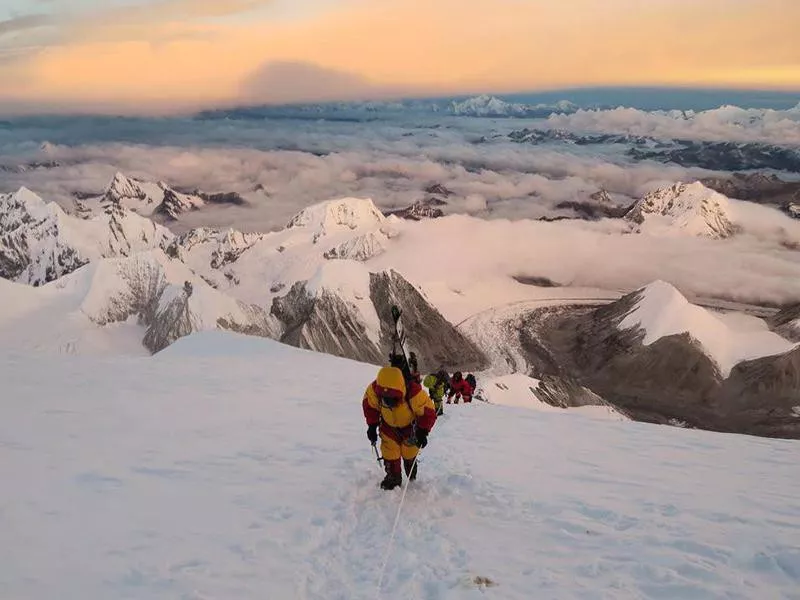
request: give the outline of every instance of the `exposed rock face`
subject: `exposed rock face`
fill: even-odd
[[[265,337],[274,337],[277,331],[277,324],[264,309],[258,306],[245,304],[228,298],[217,306],[210,306],[210,302],[224,298],[210,287],[201,287],[195,295],[196,284],[180,287],[174,286],[168,287],[160,297],[150,322],[143,343],[152,352],[157,352],[165,348],[181,337],[200,331],[211,329],[222,329],[244,334]]]
[[[743,432],[755,435],[796,438],[800,437],[800,346],[793,351],[779,356],[766,357],[741,363],[735,367],[716,395],[714,404],[721,427],[728,431]]]
[[[564,377],[566,373],[575,378],[575,383],[591,390],[635,419],[664,424],[680,422],[692,427],[732,432],[800,437],[800,420],[790,416],[794,406],[800,406],[800,352],[796,349],[789,352],[741,362],[726,374],[698,341],[688,333],[666,335],[645,344],[646,331],[640,328],[622,326],[642,298],[641,290],[608,305],[598,308],[577,308],[571,311],[536,311],[524,321],[534,320],[534,331],[530,334],[538,343],[524,345],[528,360],[539,370],[538,377],[549,375]]]
[[[101,326],[125,321],[134,316],[147,328],[143,340],[144,346],[152,352],[158,352],[179,338],[197,331],[221,329],[265,337],[274,337],[278,332],[277,324],[262,307],[245,304],[216,291],[179,263],[171,262],[160,250],[124,258],[100,260],[87,267],[88,271],[75,273],[70,276],[87,278],[88,291],[81,305],[81,311],[91,320]]]
[[[508,136],[511,141],[535,145],[558,142],[582,146],[614,144],[628,146],[627,155],[635,160],[653,160],[665,163],[673,163],[686,167],[697,167],[718,171],[744,171],[760,169],[771,169],[790,172],[800,172],[800,152],[793,148],[769,144],[686,140],[676,139],[665,140],[652,137],[613,133],[583,134],[561,129],[525,129],[512,131]]]
[[[117,206],[111,206],[105,213],[90,219],[69,216],[54,203],[47,203],[31,192],[23,188],[14,194],[0,195],[0,276],[30,285],[41,285],[74,271],[92,260],[108,257],[127,256],[134,252],[165,247],[173,237],[169,231],[147,219],[137,216]]]
[[[425,190],[426,193],[434,196],[440,196],[446,198],[454,195],[454,192],[449,189],[441,184],[438,183],[428,186]]]
[[[769,319],[768,323],[771,329],[786,338],[796,342],[800,342],[800,304],[796,304],[783,309]]]
[[[327,290],[323,290],[315,294],[307,290],[305,282],[298,282],[291,289],[287,295],[273,300],[271,314],[283,324],[284,330],[279,341],[298,347],[369,363],[378,364],[385,360],[380,348],[369,335],[362,316],[356,307],[348,303],[336,294]]]
[[[381,322],[381,340],[384,348],[390,348],[392,334],[391,305],[397,305],[403,310],[401,321],[409,337],[409,349],[416,352],[421,370],[430,371],[441,367],[466,371],[478,371],[488,366],[488,360],[484,353],[442,316],[419,292],[416,288],[394,270],[380,273],[372,273],[370,279],[370,297]]]
[[[675,140],[676,147],[669,149],[651,149],[634,147],[629,150],[628,155],[637,160],[656,160],[667,163],[675,163],[685,167],[697,167],[719,171],[737,171],[761,169],[772,169],[791,172],[800,172],[800,152],[792,148],[762,143],[713,142],[707,141]]]
[[[730,178],[712,178],[701,180],[704,185],[721,193],[728,197],[770,205],[782,210],[794,218],[800,218],[800,181],[786,181],[773,174],[768,175],[761,173],[734,173]]]
[[[385,364],[391,349],[392,329],[390,312],[392,304],[397,304],[404,312],[402,320],[408,334],[407,350],[416,352],[421,369],[431,370],[441,366],[477,370],[487,365],[486,357],[435,310],[411,284],[395,272],[371,273],[357,289],[346,295],[330,286],[315,286],[308,282],[297,282],[286,296],[274,299],[271,312],[283,325],[281,341],[295,346],[375,364]]]
[[[593,194],[590,201],[563,201],[558,203],[555,208],[561,210],[569,210],[574,211],[575,218],[586,220],[599,220],[603,218],[623,218],[630,210],[632,206],[620,206],[614,205],[608,196],[607,193],[603,192],[604,196],[601,194],[597,200],[598,194]],[[549,220],[561,220],[557,217],[550,217]]]
[[[438,218],[444,216],[444,212],[439,207],[447,204],[446,202],[437,198],[431,197],[416,202],[406,208],[385,212],[386,216],[393,215],[400,218],[417,221],[424,219]]]
[[[728,215],[728,199],[698,182],[691,184],[678,183],[652,192],[636,203],[626,213],[625,218],[636,225],[639,231],[660,232],[679,232],[693,235],[717,238],[724,238],[733,235],[734,227]]]

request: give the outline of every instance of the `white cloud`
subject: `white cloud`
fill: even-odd
[[[551,128],[580,132],[611,133],[622,133],[666,139],[683,139],[717,141],[759,142],[783,145],[800,145],[800,104],[790,110],[746,109],[734,106],[724,106],[717,109],[699,112],[689,111],[659,111],[649,112],[631,108],[620,107],[610,110],[580,110],[571,115],[555,114],[548,118],[547,125]]]
[[[440,220],[409,224],[395,241],[391,252],[376,258],[371,264],[378,268],[394,267],[421,285],[439,288],[444,284],[456,289],[482,285],[486,287],[499,286],[513,275],[543,276],[564,285],[630,291],[659,279],[669,281],[685,294],[711,298],[724,298],[755,303],[800,302],[800,264],[798,252],[783,247],[774,240],[769,241],[746,233],[728,240],[673,236],[623,235],[624,223],[611,221],[592,223],[573,221],[546,223],[535,221],[480,220],[459,215]],[[782,227],[793,240],[800,241],[800,224],[773,210],[768,214],[774,226]],[[431,269],[429,262],[420,260],[421,248],[426,256],[435,256],[437,268]]]
[[[282,226],[295,212],[314,202],[341,196],[371,197],[382,209],[407,205],[425,196],[424,189],[433,183],[441,183],[456,193],[448,210],[512,218],[544,216],[557,202],[585,199],[600,187],[634,198],[661,184],[710,174],[706,171],[647,163],[626,166],[622,157],[579,156],[545,147],[528,146],[506,142],[474,145],[449,131],[432,137],[425,133],[392,139],[393,132],[358,131],[350,137],[330,126],[317,133],[297,131],[294,136],[283,127],[245,131],[235,129],[226,145],[218,145],[217,123],[202,132],[166,131],[163,136],[174,145],[160,146],[119,143],[93,143],[75,146],[51,145],[46,153],[38,150],[38,143],[0,140],[6,149],[5,165],[31,161],[57,160],[62,167],[0,173],[0,190],[10,191],[24,185],[68,208],[74,191],[101,191],[117,169],[137,178],[165,181],[172,185],[211,191],[238,191],[252,202],[253,209],[228,208],[189,215],[185,225],[221,224],[253,229],[267,229]],[[297,147],[307,151],[272,150],[277,147]],[[265,148],[241,147],[246,144]]]

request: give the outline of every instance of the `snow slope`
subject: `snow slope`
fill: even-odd
[[[798,443],[592,419],[562,412],[548,413],[478,403],[450,408],[435,428],[420,460],[420,479],[407,491],[393,544],[388,544],[402,494],[377,489],[381,474],[366,439],[359,399],[375,368],[251,338],[209,332],[183,339],[152,359],[54,359],[10,354],[0,360],[0,377],[5,382],[0,407],[0,476],[5,482],[0,524],[0,596],[6,598],[291,599],[531,599],[796,598],[800,583],[800,482],[796,476]],[[377,585],[388,554],[382,588]]]
[[[97,260],[58,280],[37,288],[0,280],[0,298],[4,302],[0,315],[0,351],[32,351],[62,354],[115,355],[148,355],[147,348],[156,352],[178,338],[191,332],[220,328],[265,335],[277,334],[277,327],[263,309],[246,305],[212,288],[178,261],[171,261],[159,249],[122,258]]]
[[[662,281],[655,281],[638,292],[639,298],[635,307],[619,324],[620,329],[641,328],[645,333],[643,344],[648,345],[663,337],[676,334],[687,333],[700,344],[706,353],[718,366],[723,377],[727,377],[735,364],[745,360],[789,352],[797,346],[777,334],[763,330],[744,330],[739,327],[732,327],[706,309],[692,304],[671,285]]]

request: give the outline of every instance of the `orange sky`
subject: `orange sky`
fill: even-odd
[[[59,18],[55,33],[36,49],[18,43],[15,54],[0,61],[0,79],[11,83],[0,88],[0,102],[92,107],[128,111],[166,110],[249,101],[283,101],[446,93],[501,92],[598,85],[681,85],[750,87],[800,90],[800,47],[796,29],[800,19],[800,3],[796,0],[367,0],[343,0],[292,18],[277,19],[269,15],[269,0],[165,0],[152,10],[95,12]],[[251,17],[224,14],[261,6]]]

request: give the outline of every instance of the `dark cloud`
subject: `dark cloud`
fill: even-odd
[[[284,61],[286,62],[268,62],[259,67],[243,81],[241,91],[245,103],[265,102],[276,103],[295,101],[299,102],[312,101],[370,99],[405,95],[409,90],[396,87],[378,85],[357,74],[323,67],[312,63]]]

